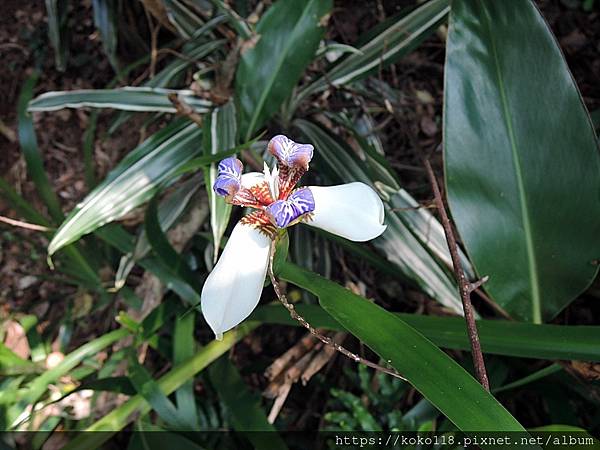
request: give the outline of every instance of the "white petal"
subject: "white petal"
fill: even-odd
[[[265,181],[265,174],[258,172],[250,172],[242,175],[241,179],[241,183],[243,187],[249,189],[252,187]]]
[[[378,194],[366,184],[358,182],[329,187],[313,186],[309,187],[314,197],[315,207],[311,220],[306,223],[353,241],[365,241],[376,238],[384,232],[387,226],[383,225],[384,215],[384,206]]]
[[[262,292],[268,264],[271,240],[254,227],[246,224],[237,223],[218,262],[204,284],[201,295],[201,307],[205,318],[215,334],[217,339],[221,338],[222,334],[237,325],[250,315],[258,303]]]

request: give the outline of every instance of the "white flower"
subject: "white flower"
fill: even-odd
[[[364,183],[357,182],[330,187],[314,186],[295,189],[296,184],[307,170],[313,153],[313,145],[296,143],[282,135],[278,135],[269,142],[268,149],[278,160],[278,166],[271,171],[265,166],[265,173],[250,173],[242,175],[243,166],[237,158],[228,158],[219,163],[219,174],[213,188],[216,193],[225,197],[229,203],[255,208],[256,211],[244,217],[235,227],[218,262],[208,277],[202,289],[201,300],[202,312],[218,340],[223,333],[236,326],[250,315],[259,302],[269,262],[271,243],[276,236],[278,229],[285,228],[301,221],[353,241],[365,241],[376,238],[385,231],[383,203],[375,191]]]

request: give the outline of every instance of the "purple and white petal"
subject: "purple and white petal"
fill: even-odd
[[[355,241],[367,241],[378,237],[385,231],[386,227],[383,223],[384,219],[384,206],[378,194],[369,186],[359,181],[347,184],[329,187],[313,186],[309,187],[314,199],[314,210],[306,223],[350,240]]]
[[[307,188],[302,188],[295,191],[289,196],[287,200],[279,200],[273,203],[266,208],[266,211],[269,215],[277,227],[284,228],[295,222],[302,216],[313,211],[315,208],[315,202],[311,190]]]
[[[271,154],[275,156],[280,163],[288,167],[295,168],[301,168],[306,171],[313,156],[314,147],[309,144],[301,144],[295,142],[283,135],[278,135],[269,140],[268,149]]]
[[[243,164],[238,158],[234,157],[229,157],[220,161],[218,165],[218,175],[228,175],[239,179],[241,177],[243,169]]]
[[[236,326],[249,316],[259,302],[267,270],[271,240],[254,226],[248,224],[238,223],[235,227],[218,262],[206,280],[201,293],[201,305],[203,314],[207,322],[215,334],[217,339],[221,339],[223,333]]]
[[[238,192],[241,186],[243,165],[241,161],[234,157],[229,157],[221,161],[218,166],[218,175],[213,185],[213,189],[216,194],[225,197],[232,197]]]

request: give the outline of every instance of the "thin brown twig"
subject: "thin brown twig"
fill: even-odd
[[[182,99],[175,93],[170,93],[168,96],[169,101],[172,103],[176,110],[177,114],[184,116],[188,118],[201,128],[203,127],[203,119],[201,115],[197,113]]]
[[[451,224],[444,205],[442,197],[436,177],[428,158],[424,158],[424,163],[426,170],[434,195],[436,205],[440,215],[441,221],[447,241],[453,265],[453,268],[458,282],[467,328],[468,335],[471,347],[473,361],[477,377],[482,386],[489,392],[489,383],[480,343],[474,314],[474,310],[470,298],[470,294],[487,280],[487,276],[474,283],[470,283],[467,279],[460,261],[457,241],[454,235]]]
[[[28,229],[35,231],[40,231],[44,232],[51,231],[51,228],[39,225],[29,223],[9,218],[4,216],[0,216],[0,222],[8,224],[12,226]]]
[[[273,238],[269,258],[268,273],[275,292],[278,299],[288,311],[291,317],[299,323],[324,344],[331,347],[338,352],[358,363],[362,364],[405,381],[409,381],[402,376],[394,369],[390,369],[379,365],[363,358],[356,354],[351,352],[344,347],[336,343],[332,338],[323,335],[316,329],[306,321],[307,320],[296,311],[294,305],[289,302],[278,280],[273,271],[273,264],[276,247],[276,240]]]

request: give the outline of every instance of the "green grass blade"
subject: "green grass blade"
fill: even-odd
[[[18,132],[20,145],[27,165],[27,169],[30,176],[36,187],[37,192],[48,208],[50,215],[54,221],[60,223],[63,219],[63,215],[58,198],[54,192],[45,172],[43,160],[39,150],[32,119],[27,113],[27,105],[32,97],[34,88],[38,78],[39,74],[35,71],[25,82],[20,94],[18,104]]]
[[[201,349],[191,358],[172,369],[157,381],[159,387],[165,395],[169,395],[191,378],[203,370],[232,347],[241,339],[256,327],[256,324],[247,323],[225,334],[222,341],[213,341]],[[92,450],[97,448],[109,439],[112,435],[121,430],[133,420],[133,414],[137,412],[144,414],[150,410],[150,406],[141,395],[136,395],[122,405],[91,425],[80,435],[63,448],[66,450],[73,450],[78,449]],[[93,433],[97,431],[102,431],[102,433]]]
[[[94,23],[100,34],[103,48],[115,72],[119,73],[119,64],[117,56],[118,32],[118,13],[119,4],[118,0],[92,0]]]
[[[137,360],[137,355],[130,355],[128,368],[130,381],[136,390],[159,416],[170,428],[178,430],[195,429],[194,422],[189,422],[185,416],[179,411],[167,397],[158,384],[141,364]]]
[[[47,14],[48,16],[48,36],[51,44],[54,49],[55,57],[55,63],[57,70],[64,71],[66,67],[69,52],[67,40],[67,18],[68,0],[45,0]]]
[[[256,449],[286,450],[287,446],[276,432],[276,428],[268,422],[267,417],[260,403],[260,398],[250,391],[237,369],[229,359],[226,354],[216,361],[209,367],[208,372],[211,382],[221,400],[227,408],[228,417],[236,431],[241,432],[248,431],[247,437]],[[271,432],[269,433],[251,433],[253,432]]]
[[[18,403],[21,407],[22,412],[28,405],[35,402],[48,390],[48,385],[54,383],[61,377],[67,374],[78,365],[80,364],[83,359],[94,355],[108,346],[128,335],[129,331],[125,329],[120,329],[108,333],[87,343],[65,356],[62,362],[55,367],[46,371],[31,381],[23,391],[18,394],[20,399]]]
[[[196,344],[194,338],[195,321],[196,315],[193,310],[181,317],[176,319],[173,337],[173,364],[177,366],[193,356],[196,350]],[[192,378],[175,391],[175,395],[177,407],[183,417],[185,417],[187,422],[193,424],[197,428],[199,422],[198,418],[196,401],[194,391],[194,379]]]
[[[170,272],[185,282],[199,292],[198,278],[192,271],[181,255],[176,252],[169,242],[161,227],[158,217],[157,207],[158,201],[156,195],[150,202],[146,211],[144,224],[147,238],[149,243],[157,257]]]
[[[296,106],[308,96],[325,89],[329,86],[340,86],[364,78],[379,68],[395,61],[412,50],[434,31],[439,24],[444,20],[449,11],[449,0],[431,0],[424,3],[407,15],[399,17],[397,21],[393,22],[380,33],[361,46],[357,47],[358,52],[351,54],[336,64],[324,75],[300,91],[295,100]]]

